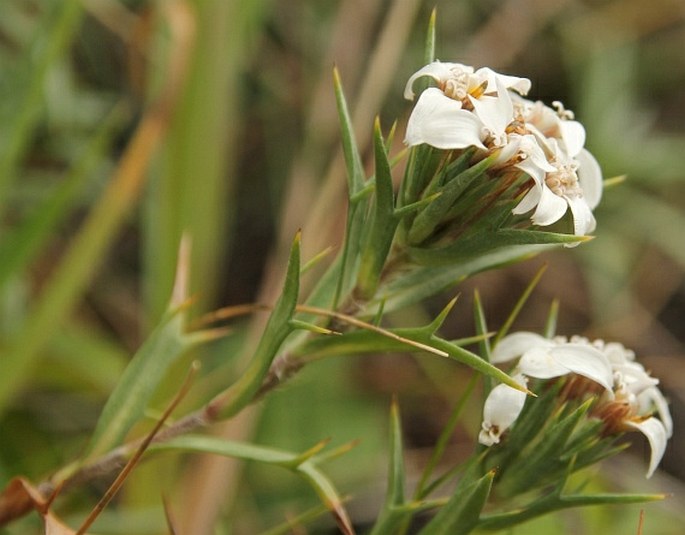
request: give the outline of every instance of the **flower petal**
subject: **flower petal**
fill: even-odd
[[[531,210],[537,206],[540,200],[542,188],[538,187],[532,187],[526,194],[516,207],[512,211],[513,214],[523,214]]]
[[[536,210],[531,219],[537,225],[544,226],[551,225],[563,217],[567,210],[568,204],[566,200],[553,193],[544,183],[541,187],[541,196]]]
[[[492,352],[490,362],[493,364],[497,364],[510,361],[520,356],[533,347],[542,347],[546,348],[551,347],[555,344],[551,340],[547,339],[540,335],[532,332],[520,331],[503,337],[495,347]]]
[[[483,96],[479,99],[469,96],[471,102],[474,108],[474,112],[479,118],[492,136],[498,140],[499,144],[503,144],[507,125],[513,121],[513,104],[508,92],[500,80],[496,78],[497,88],[497,96]]]
[[[598,162],[589,151],[583,149],[575,156],[579,164],[577,173],[584,197],[590,209],[594,209],[599,203],[601,199],[603,186],[603,179],[601,169]]]
[[[639,431],[648,438],[651,449],[651,453],[649,467],[646,476],[647,478],[651,477],[663,457],[666,448],[667,438],[667,433],[662,422],[655,418],[651,417],[641,422],[625,421],[626,425]]]
[[[563,140],[567,155],[570,157],[575,157],[580,152],[584,145],[586,137],[585,129],[579,121],[569,120],[560,120],[559,126],[562,140]]]
[[[657,412],[666,432],[668,438],[672,437],[673,429],[673,421],[668,406],[668,402],[661,392],[657,387],[652,387],[647,389],[638,395],[638,402],[640,406],[640,410],[641,414],[652,410],[652,406],[656,407]]]
[[[483,410],[483,418],[482,429],[479,435],[479,442],[487,446],[499,443],[501,434],[509,428],[514,422],[522,411],[527,396],[524,392],[512,388],[503,384],[501,384],[492,389],[485,402]],[[519,374],[512,378],[524,387],[525,385],[525,378]]]
[[[561,376],[569,374],[572,371],[567,367],[559,364],[553,356],[551,352],[553,348],[549,347],[533,347],[524,353],[518,363],[518,368],[524,375],[541,379],[547,379]]]
[[[460,103],[445,96],[438,88],[428,88],[421,95],[408,121],[405,142],[409,146],[425,143],[440,149],[459,149],[474,146],[485,149],[481,139],[483,126],[480,120],[472,113],[461,108]]]
[[[487,91],[492,92],[497,86],[498,80],[506,89],[510,89],[522,95],[526,95],[531,87],[531,82],[529,79],[508,75],[498,73],[487,67],[484,67],[477,70],[474,74],[478,77],[487,80],[488,84]]]
[[[434,61],[413,74],[409,79],[405,87],[404,96],[407,100],[413,100],[415,95],[413,89],[414,82],[419,78],[425,76],[429,76],[438,82],[445,81],[456,76],[456,74],[462,72],[468,74],[473,74],[473,68],[468,66],[457,63]]]
[[[607,357],[598,349],[590,345],[584,344],[567,343],[555,347],[550,350],[550,353],[555,362],[572,372],[590,379],[603,386],[608,392],[612,392],[613,384],[613,373],[611,365]]]
[[[567,198],[568,204],[573,214],[574,234],[579,236],[586,235],[594,231],[596,227],[596,221],[587,203],[583,197],[577,197],[573,198]]]

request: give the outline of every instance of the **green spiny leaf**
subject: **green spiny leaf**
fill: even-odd
[[[465,535],[469,533],[477,526],[481,512],[489,496],[495,474],[494,469],[475,482],[468,484],[459,484],[455,492],[449,501],[439,512],[425,528],[420,531],[420,535]]]
[[[479,272],[522,261],[555,246],[547,245],[528,245],[524,246],[503,247],[482,255],[460,261],[450,265],[432,266],[421,266],[405,273],[400,277],[392,279],[381,285],[374,299],[365,306],[363,315],[373,315],[381,301],[385,302],[385,309],[387,313],[420,301],[426,298],[437,294],[454,286],[467,277]]]
[[[560,245],[580,243],[588,240],[588,237],[542,231],[507,229],[501,230],[482,230],[458,239],[446,246],[433,248],[413,247],[409,249],[410,257],[419,264],[428,265],[443,266],[457,262],[461,262],[487,254],[506,247],[532,245]]]
[[[368,237],[361,259],[357,282],[357,289],[361,298],[368,299],[372,297],[380,279],[387,256],[390,250],[397,225],[400,220],[395,216],[393,186],[390,166],[381,132],[379,118],[375,121],[374,136],[375,162],[375,177],[376,191],[373,215],[371,219]]]
[[[183,310],[177,309],[168,313],[133,357],[104,407],[86,451],[86,456],[93,457],[103,454],[122,443],[126,435],[137,421],[141,418],[156,388],[173,362],[193,345],[192,338],[183,333]]]
[[[468,168],[447,183],[439,190],[443,194],[417,215],[409,231],[408,238],[409,243],[418,244],[427,239],[444,220],[445,215],[455,201],[472,182],[484,174],[494,161],[493,155]]]
[[[285,340],[295,328],[292,321],[296,306],[299,292],[300,268],[300,246],[301,234],[298,232],[293,242],[282,292],[270,316],[262,336],[248,367],[238,380],[226,390],[214,398],[210,404],[220,418],[227,418],[233,416],[250,403],[262,384],[264,378],[268,372],[272,362]]]
[[[333,71],[334,83],[334,88],[341,130],[343,149],[347,173],[349,195],[352,196],[359,192],[364,186],[364,176],[362,163],[355,137],[354,131],[338,70],[335,67]]]
[[[389,432],[390,451],[388,472],[387,493],[385,503],[371,532],[372,535],[389,535],[396,534],[411,512],[402,508],[405,502],[404,489],[405,481],[404,456],[401,423],[397,401],[394,398],[391,407],[390,427]]]

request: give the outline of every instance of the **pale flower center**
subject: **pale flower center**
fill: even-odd
[[[463,71],[452,69],[452,77],[446,80],[441,84],[441,88],[445,95],[455,100],[462,101],[468,96],[469,83],[470,79],[470,74]]]
[[[487,80],[480,81],[471,73],[459,69],[453,68],[451,71],[451,77],[438,83],[439,87],[447,97],[461,102],[465,109],[472,109],[472,105],[468,98],[469,96],[478,99],[485,93],[488,84]]]
[[[558,170],[548,173],[545,178],[545,183],[553,193],[561,197],[570,198],[579,198],[583,196],[583,192],[580,186],[577,174],[576,175],[577,164],[573,163],[561,164],[557,162],[551,162]]]

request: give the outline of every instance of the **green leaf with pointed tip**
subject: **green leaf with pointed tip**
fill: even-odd
[[[349,203],[347,217],[345,239],[341,253],[341,268],[336,286],[333,308],[336,308],[341,298],[348,294],[352,289],[357,278],[357,272],[359,264],[359,257],[365,231],[368,199],[368,194],[364,194],[366,186],[362,162],[356,141],[352,124],[338,71],[334,68],[334,87],[341,129],[342,142],[347,174]]]
[[[588,237],[534,230],[503,229],[494,231],[490,230],[479,231],[468,236],[458,239],[449,245],[437,248],[425,248],[413,247],[409,249],[410,257],[419,264],[436,266],[452,264],[456,262],[460,262],[496,251],[504,247],[534,245],[564,245],[580,243],[589,239]]]
[[[475,354],[461,347],[455,343],[442,339],[434,334],[435,325],[432,323],[427,326],[419,328],[406,328],[386,329],[387,333],[393,336],[385,336],[378,332],[367,330],[354,331],[337,336],[314,339],[295,349],[293,354],[298,355],[309,360],[338,355],[348,355],[372,352],[376,353],[384,351],[422,351],[421,346],[428,346],[441,352],[441,356],[453,359],[479,372],[521,391],[521,386],[508,375]]]
[[[487,270],[522,261],[532,257],[539,253],[557,246],[549,245],[528,245],[522,246],[504,247],[476,257],[448,266],[421,266],[405,273],[400,277],[390,279],[380,286],[375,298],[366,305],[362,313],[363,316],[373,316],[380,302],[384,302],[386,312],[394,311],[422,300],[454,286],[469,276]]]
[[[293,331],[296,327],[292,322],[299,294],[300,274],[300,248],[301,234],[298,232],[293,242],[282,292],[270,316],[255,352],[246,370],[234,384],[214,398],[211,403],[220,418],[228,418],[236,414],[250,403],[262,384],[264,378],[268,372],[272,362],[285,340]]]
[[[444,222],[444,218],[456,200],[468,187],[474,181],[484,174],[494,161],[495,154],[466,169],[450,180],[438,190],[442,194],[417,215],[408,233],[408,243],[413,244],[418,244],[430,237],[438,226]]]
[[[586,506],[607,505],[624,505],[650,502],[664,499],[666,495],[660,494],[606,494],[584,495],[567,495],[549,494],[543,496],[529,505],[518,507],[512,511],[483,515],[477,524],[479,529],[490,531],[499,531],[509,529],[515,526],[538,517],[555,511]]]
[[[564,452],[572,434],[586,414],[593,400],[589,400],[566,416],[560,415],[558,420],[547,423],[539,442],[531,442],[523,453],[526,463],[513,463],[503,476],[498,485],[498,492],[504,497],[517,495],[563,477],[569,462],[573,462],[573,459],[564,458]]]
[[[428,335],[418,332],[414,333],[407,331],[398,330],[398,334],[406,338],[434,347],[447,353],[449,357],[470,367],[476,371],[492,378],[499,382],[506,384],[518,390],[522,389],[520,385],[504,372],[483,359],[479,356],[451,342],[444,340],[433,335]]]
[[[91,458],[104,454],[122,443],[126,435],[143,416],[145,410],[157,387],[171,366],[182,354],[196,343],[196,339],[183,333],[184,319],[184,312],[181,308],[168,312],[162,319],[160,324],[152,333],[130,361],[116,387],[106,402],[86,451],[86,456]]]
[[[553,338],[556,334],[556,330],[559,311],[559,299],[554,299],[551,304],[549,312],[547,317],[543,334],[547,338]]]
[[[402,429],[399,408],[396,398],[391,405],[390,430],[390,458],[388,482],[388,493],[385,504],[395,506],[403,504],[405,499],[404,494],[405,474],[403,454],[404,456],[403,446]]]
[[[436,23],[437,9],[433,8],[430,15],[426,38],[425,45],[424,60],[427,65],[435,60],[436,27]]]
[[[470,148],[461,152],[460,155],[451,161],[449,161],[450,156],[445,156],[447,163],[441,167],[440,171],[435,174],[431,181],[426,187],[422,193],[423,198],[437,194],[442,194],[441,191],[446,185],[454,180],[458,181],[451,187],[458,188],[462,191],[466,185],[463,180],[458,177],[469,168],[472,159],[476,152],[476,148]],[[458,197],[459,191],[452,193],[455,198]]]
[[[435,175],[444,157],[444,151],[440,151],[428,145],[423,144],[411,148],[404,176],[400,186],[400,191],[398,197],[398,204],[400,208],[406,206],[414,204],[421,199],[421,195],[427,184],[429,184]],[[414,218],[408,217],[402,221],[401,230],[399,236],[402,242],[406,242],[406,238]]]
[[[491,357],[491,344],[489,338],[486,336],[488,332],[487,321],[478,290],[476,289],[474,293],[473,307],[474,311],[474,320],[477,334],[483,337],[479,343],[479,352],[482,358],[490,363]],[[493,387],[492,382],[489,378],[484,377],[483,398],[486,398]]]
[[[375,170],[375,197],[374,210],[369,226],[369,232],[361,259],[357,281],[357,289],[362,299],[371,299],[378,285],[386,259],[390,250],[399,220],[395,214],[393,188],[390,164],[387,155],[380,127],[380,123],[377,117],[374,130]]]
[[[502,443],[487,449],[487,466],[492,467],[497,467],[501,478],[506,476],[510,465],[514,465],[521,460],[523,450],[533,442],[538,440],[538,435],[545,428],[545,424],[556,408],[555,401],[563,383],[559,382],[542,391],[538,398],[527,398],[522,411]],[[537,391],[535,383],[529,387]]]
[[[347,171],[348,187],[350,198],[363,189],[364,185],[364,175],[361,157],[359,153],[353,127],[338,70],[335,68],[333,72],[334,82],[334,89],[340,124],[344,157]]]
[[[481,512],[489,496],[495,474],[493,470],[473,483],[463,482],[457,485],[457,489],[448,502],[431,521],[426,527],[419,532],[422,535],[465,535],[471,532],[478,524]]]
[[[405,502],[404,488],[405,480],[404,456],[401,423],[397,401],[394,398],[391,407],[389,434],[390,450],[386,499],[384,505],[372,530],[370,535],[391,535],[397,533],[399,528],[405,521],[410,513],[410,511],[402,508]]]
[[[174,450],[189,452],[209,453],[281,466],[295,473],[308,482],[319,496],[322,501],[333,514],[344,533],[353,533],[352,526],[338,493],[334,486],[327,477],[306,454],[297,454],[251,444],[229,441],[215,437],[196,435],[184,435],[163,443],[154,444],[148,449],[148,454],[159,451]]]

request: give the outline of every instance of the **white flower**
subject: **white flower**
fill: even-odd
[[[667,443],[673,432],[673,423],[666,399],[658,388],[658,379],[652,377],[640,363],[636,362],[634,352],[617,343],[605,344],[600,341],[594,343],[608,356],[614,371],[614,385],[615,399],[598,408],[598,414],[605,419],[605,425],[611,430],[620,430],[624,428],[634,429],[644,434],[650,445],[651,452],[650,461],[646,477],[651,477],[663,457]],[[616,411],[617,406],[624,410]],[[656,411],[658,418],[652,415]],[[617,413],[619,416],[618,420],[614,417]]]
[[[405,142],[409,146],[425,143],[440,149],[460,149],[472,146],[485,149],[484,142],[487,138],[492,146],[499,147],[506,143],[506,128],[514,120],[514,109],[509,90],[525,94],[530,87],[530,81],[524,78],[502,75],[488,68],[481,68],[476,71],[471,67],[456,63],[444,63],[437,61],[422,68],[411,76],[406,85],[404,94],[407,99],[414,99],[413,85],[417,79],[425,76],[433,78],[438,84],[438,88],[429,88],[422,93],[408,121]]]
[[[546,379],[574,373],[589,378],[611,392],[613,381],[613,375],[609,360],[601,351],[589,344],[578,342],[567,342],[565,338],[548,339],[532,332],[518,332],[504,337],[495,347],[491,356],[491,363],[498,364],[511,361],[519,357],[513,377],[519,383],[525,385],[526,377]],[[492,390],[485,402],[482,429],[479,435],[479,443],[490,446],[499,442],[501,434],[512,425],[522,410],[526,395],[502,383]]]
[[[483,412],[483,419],[482,428],[479,434],[479,442],[484,445],[489,446],[499,443],[502,433],[508,429],[518,417],[524,405],[527,396],[525,392],[510,387],[504,384],[500,384],[492,389],[485,402]],[[511,377],[525,388],[526,380],[523,375],[519,374]]]
[[[530,174],[534,181],[533,186],[514,209],[513,213],[522,214],[535,209],[531,219],[534,224],[542,226],[550,225],[561,219],[570,207],[573,216],[574,234],[585,235],[592,232],[597,224],[592,212],[601,199],[602,187],[602,176],[600,167],[592,155],[586,149],[580,149],[575,158],[571,158],[563,151],[556,139],[549,139],[547,145],[552,153],[548,161],[554,167],[554,171],[546,172],[542,180],[539,175]]]
[[[633,428],[641,432],[648,440],[651,450],[650,462],[646,476],[648,478],[652,476],[664,455],[668,438],[663,423],[655,417],[650,417],[641,421],[626,420],[625,424],[629,427]]]
[[[600,202],[602,191],[602,174],[599,165],[593,156],[583,148],[586,136],[584,127],[573,119],[573,112],[566,110],[560,102],[555,102],[556,111],[540,102],[534,102],[521,98],[515,98],[513,102],[518,120],[524,124],[523,129],[535,137],[553,169],[543,169],[539,166],[523,170],[533,178],[535,184],[512,212],[516,214],[523,214],[535,209],[531,219],[534,224],[542,226],[550,225],[561,219],[569,208],[572,212],[575,235],[585,235],[595,230],[596,224],[592,211]]]
[[[504,337],[494,348],[491,357],[492,364],[498,364],[518,359],[514,368],[514,380],[525,386],[527,377],[546,379],[574,373],[601,385],[604,389],[592,414],[604,421],[605,433],[613,434],[635,429],[645,436],[650,444],[651,454],[647,477],[651,476],[663,457],[667,443],[673,432],[673,423],[666,399],[658,388],[658,379],[652,377],[635,358],[635,353],[618,343],[606,343],[601,340],[591,341],[582,337],[548,339],[532,332],[517,332]],[[479,442],[487,446],[499,443],[502,434],[515,422],[522,410],[526,398],[525,394],[505,385],[499,385],[490,392],[484,406],[482,428],[479,435]]]
[[[421,95],[408,121],[405,139],[405,143],[410,146],[426,143],[440,149],[460,149],[472,146],[485,149],[485,145],[481,142],[485,137],[484,126],[481,120],[473,113],[462,108],[462,103],[446,96],[439,88],[428,88]]]
[[[613,379],[613,374],[609,360],[601,351],[589,344],[574,341],[569,342],[564,338],[547,339],[535,333],[522,331],[505,336],[495,347],[492,353],[491,363],[496,364],[507,362],[519,357],[516,369],[525,376],[546,379],[574,373],[588,378],[604,387],[608,391],[612,391]]]
[[[524,99],[517,99],[515,103],[516,109],[528,129],[536,132],[545,139],[557,139],[568,156],[575,157],[584,146],[586,135],[585,130],[581,123],[574,120],[574,115],[570,110],[566,110],[561,102],[557,101],[553,103],[555,110],[538,101],[534,102]]]

